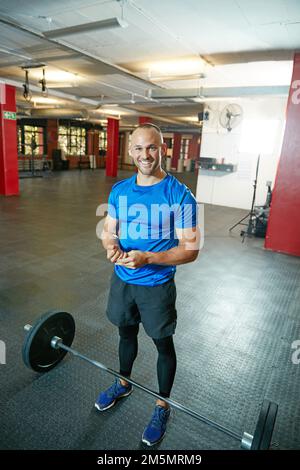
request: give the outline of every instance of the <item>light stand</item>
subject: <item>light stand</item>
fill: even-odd
[[[259,166],[260,159],[260,155],[258,155],[257,163],[256,168],[256,172],[255,179],[253,183],[253,192],[252,203],[251,208],[249,213],[247,214],[241,219],[231,227],[229,229],[230,233],[236,226],[241,225],[243,225],[247,227],[247,229],[241,231],[241,235],[243,238],[242,242],[244,242],[245,236],[252,236],[254,232],[254,224],[256,217],[255,213],[254,208],[256,193],[257,182]],[[248,218],[249,217],[248,223],[244,223],[243,221]]]

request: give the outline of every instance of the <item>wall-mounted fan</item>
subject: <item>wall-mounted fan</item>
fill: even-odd
[[[239,125],[242,119],[243,115],[243,111],[240,105],[234,103],[232,104],[228,104],[228,105],[224,107],[220,114],[219,121],[222,127],[226,128],[229,132],[235,127]]]

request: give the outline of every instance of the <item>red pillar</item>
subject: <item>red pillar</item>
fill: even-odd
[[[143,116],[139,116],[139,125],[145,124],[148,123],[152,123],[152,119],[151,117]]]
[[[107,120],[107,147],[106,170],[106,176],[113,176],[113,177],[117,176],[118,165],[119,143],[119,122],[117,119],[109,118]]]
[[[197,156],[197,160],[200,156],[201,142],[202,137],[201,136],[197,145],[197,150],[196,154]]]
[[[199,148],[199,143],[198,145],[199,135],[193,135],[191,140],[190,140],[188,152],[188,158],[191,159],[197,159],[199,156],[199,152],[198,154]]]
[[[4,84],[0,84],[0,194],[7,196],[12,195],[19,195],[18,163],[17,150],[17,137],[16,114],[16,91],[14,86]]]
[[[265,248],[272,250],[294,255],[300,256],[300,147],[300,55],[299,53],[294,56],[294,66],[287,108],[286,124],[280,160],[278,166],[276,178],[273,192],[267,233],[265,243]]]
[[[49,119],[47,122],[47,154],[49,159],[53,158],[52,157],[52,150],[58,148],[58,121],[55,119]]]
[[[173,146],[172,159],[171,166],[177,169],[178,160],[180,156],[181,144],[181,139],[182,135],[179,133],[174,133],[174,141]]]

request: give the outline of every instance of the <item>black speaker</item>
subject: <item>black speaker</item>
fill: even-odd
[[[204,121],[208,121],[209,119],[209,112],[210,111],[206,110],[203,112],[199,112],[198,115],[198,120],[199,122]]]
[[[61,153],[61,149],[53,149],[52,151],[53,169],[54,171],[61,170],[62,170],[63,165],[62,164]]]

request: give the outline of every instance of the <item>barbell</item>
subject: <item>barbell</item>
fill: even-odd
[[[44,373],[49,371],[58,365],[68,352],[76,356],[108,373],[124,380],[143,391],[157,398],[166,402],[173,407],[222,432],[239,441],[242,449],[251,450],[264,450],[269,449],[270,445],[278,409],[278,405],[266,399],[263,401],[254,434],[252,435],[246,432],[242,435],[169,398],[162,397],[157,393],[127,377],[122,376],[122,375],[98,361],[92,359],[71,348],[72,343],[75,335],[75,322],[73,317],[70,313],[59,311],[48,311],[41,316],[33,325],[26,324],[24,328],[27,332],[22,350],[23,362],[30,368],[37,372]]]

